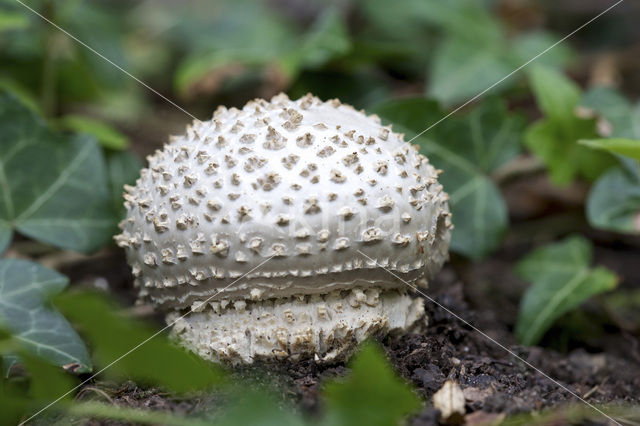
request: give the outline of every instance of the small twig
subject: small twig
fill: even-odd
[[[592,395],[599,389],[599,385],[596,385],[588,391],[583,395],[582,396],[583,399],[587,399],[588,398]]]
[[[500,184],[504,184],[516,179],[527,176],[539,174],[545,171],[546,169],[544,165],[537,157],[522,155],[507,163],[494,172],[493,172],[491,176],[496,183]]]
[[[140,305],[135,305],[122,311],[127,317],[140,318],[145,318],[153,316],[155,313],[153,306],[150,304],[144,304]]]
[[[114,402],[112,398],[103,390],[93,386],[87,386],[82,389],[78,393],[75,398],[76,400],[80,400],[81,396],[87,392],[91,391],[105,398],[109,403],[114,404]]]
[[[53,269],[59,269],[61,266],[85,260],[91,257],[84,254],[68,251],[58,251],[38,258],[39,263],[48,268]]]

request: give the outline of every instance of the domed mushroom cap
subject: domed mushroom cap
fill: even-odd
[[[260,300],[301,295],[325,294],[354,287],[388,289],[406,286],[384,268],[411,283],[438,270],[447,257],[451,229],[446,194],[437,180],[438,173],[427,160],[375,116],[368,116],[336,100],[325,102],[309,95],[293,102],[280,94],[270,101],[254,100],[240,109],[220,107],[209,122],[194,122],[185,132],[148,158],[149,168],[143,170],[136,186],[126,188],[127,219],[121,223],[122,233],[115,239],[126,251],[142,296],[165,308],[182,309],[217,294],[217,300]]]

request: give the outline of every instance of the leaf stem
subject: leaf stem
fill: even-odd
[[[76,402],[67,406],[65,410],[67,415],[77,417],[85,417],[107,419],[125,421],[134,423],[171,425],[178,426],[206,426],[212,424],[202,419],[179,417],[172,414],[162,412],[142,410],[114,405],[95,402]]]

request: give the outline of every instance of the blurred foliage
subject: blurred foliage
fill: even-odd
[[[559,317],[577,307],[592,296],[613,289],[617,285],[618,279],[611,271],[603,267],[589,268],[592,256],[592,247],[590,241],[580,236],[574,236],[548,246],[536,249],[517,264],[515,272],[531,284],[523,296],[515,332],[517,338],[522,345],[535,345],[553,323]]]
[[[398,424],[402,418],[417,411],[421,405],[417,396],[410,390],[405,382],[396,376],[379,348],[372,344],[364,344],[351,364],[351,374],[344,380],[337,380],[328,384],[325,388],[326,414],[323,424],[341,426],[345,426],[357,424],[378,425],[382,426],[387,425]]]
[[[598,179],[593,186],[587,199],[586,208],[587,217],[591,225],[595,227],[625,233],[640,233],[640,168],[637,162],[627,159],[620,159],[621,166],[613,167]]]
[[[80,373],[90,370],[91,362],[82,341],[60,314],[42,304],[46,298],[66,286],[67,278],[31,262],[15,260],[1,260],[0,273],[6,279],[0,283],[0,295],[0,320],[13,334],[0,336],[0,356],[11,361],[12,366],[20,362],[30,375],[26,378],[18,370],[0,383],[8,399],[0,399],[0,424],[17,415],[23,415],[58,398],[77,384],[79,380],[50,364],[63,365],[69,372]],[[166,337],[139,322],[127,318],[103,296],[92,293],[71,292],[56,295],[54,304],[73,322],[90,344],[96,369],[107,369],[104,374],[109,377],[134,378],[142,383],[157,385],[177,393],[207,390],[225,383],[225,375],[218,367],[204,361],[171,343]],[[2,410],[5,401],[15,407],[9,411]]]
[[[640,166],[638,162],[640,158],[640,104],[634,107],[619,93],[609,88],[597,87],[587,92],[582,100],[581,105],[601,120],[600,126],[609,138],[581,141],[587,146],[612,152],[632,159],[619,157],[619,165],[610,169],[597,180],[591,189],[587,202],[586,211],[588,220],[594,227],[626,233],[640,233]]]
[[[333,97],[376,112],[411,139],[545,50],[526,73],[515,74],[490,89],[504,98],[479,99],[414,140],[434,166],[444,171],[439,180],[450,195],[454,226],[452,250],[477,261],[498,249],[509,228],[509,212],[500,190],[499,173],[525,155],[541,159],[553,184],[564,185],[580,180],[592,183],[585,212],[591,226],[624,233],[640,233],[640,172],[637,160],[640,135],[640,109],[613,88],[595,87],[585,92],[563,72],[579,58],[566,42],[548,50],[559,38],[536,24],[519,27],[503,17],[499,2],[492,0],[413,0],[285,1],[223,0],[215,3],[187,0],[179,4],[147,0],[131,4],[123,1],[33,0],[26,3],[96,51],[92,52],[12,0],[0,0],[0,254],[10,245],[14,232],[58,248],[89,252],[108,245],[123,213],[122,187],[136,180],[143,163],[129,149],[129,139],[139,142],[141,153],[161,144],[155,135],[167,133],[164,102],[131,78],[131,74],[205,118],[218,102],[237,105],[255,96],[268,97],[282,90],[297,98],[309,91],[325,99]],[[103,376],[119,379],[130,378],[176,392],[202,391],[228,384],[224,372],[181,350],[148,326],[131,320],[106,298],[86,293],[61,293],[52,305],[48,297],[65,289],[68,279],[33,262],[2,259],[0,265],[0,353],[8,378],[0,381],[0,421],[13,424],[80,383],[73,374],[108,367]],[[215,420],[219,424],[396,424],[420,408],[420,400],[392,371],[381,351],[367,344],[353,360],[351,375],[325,386],[323,416],[309,420],[285,407],[276,396],[244,390]],[[517,272],[531,284],[522,299],[516,334],[523,344],[535,344],[552,324],[592,296],[614,287],[618,279],[605,268],[591,266],[591,244],[579,236],[534,251],[517,265]],[[59,423],[90,417],[154,424],[197,425],[203,420],[88,402],[61,405]],[[618,298],[613,292],[604,301],[615,322],[627,330],[636,328],[637,294]],[[527,125],[532,96],[543,118]],[[79,335],[88,341],[88,353]],[[62,314],[75,325],[78,335]],[[401,98],[406,93],[419,98]]]
[[[215,92],[223,82],[225,77],[254,69],[266,69],[268,83],[275,85],[275,89],[286,89],[302,70],[319,68],[331,60],[350,51],[351,45],[346,33],[344,22],[335,10],[330,8],[320,15],[305,35],[301,37],[294,31],[295,27],[273,17],[264,4],[243,0],[226,6],[234,13],[218,15],[224,19],[224,25],[211,25],[218,31],[211,39],[218,41],[213,45],[208,44],[204,50],[197,49],[179,64],[176,76],[176,87],[179,93],[195,95]],[[229,16],[237,17],[238,21],[229,22]],[[272,19],[263,18],[271,15]]]
[[[475,259],[484,257],[499,245],[508,225],[507,208],[499,190],[490,175],[518,154],[520,150],[520,139],[524,124],[523,117],[508,112],[502,102],[492,98],[468,113],[448,118],[416,139],[422,152],[434,166],[445,171],[438,179],[450,195],[450,205],[455,221],[451,249]],[[373,111],[395,126],[394,130],[407,133],[408,140],[446,115],[435,102],[422,99],[406,99],[391,101],[374,107]]]
[[[619,138],[608,138],[604,139],[585,139],[578,141],[582,144],[591,148],[603,150],[633,158],[640,161],[640,140]]]
[[[373,35],[401,48],[416,66],[428,66],[428,86],[425,93],[447,105],[464,101],[478,94],[557,41],[550,33],[541,30],[531,31],[509,37],[503,24],[494,17],[494,1],[454,0],[444,2],[437,0],[412,0],[400,2],[391,7],[383,0],[366,1],[361,0],[362,12],[376,31]],[[548,54],[540,58],[540,63],[556,67],[565,67],[572,58],[571,49],[566,45],[560,45]],[[516,76],[505,81],[495,88],[494,92],[504,91],[514,86],[520,77]],[[367,36],[372,35],[370,29],[363,32]]]
[[[579,87],[572,81],[562,74],[546,67],[537,66],[532,68],[530,74],[532,89],[539,107],[545,115],[544,119],[533,124],[526,132],[525,139],[528,148],[544,162],[548,169],[551,180],[555,183],[561,185],[570,183],[578,176],[593,181],[598,177],[609,167],[614,164],[614,160],[608,156],[594,151],[578,143],[579,139],[589,139],[598,137],[594,118],[581,118],[576,115],[576,110],[579,104],[581,95]]]
[[[84,133],[92,136],[105,148],[116,150],[123,150],[127,148],[129,143],[128,138],[118,130],[97,120],[81,116],[73,115],[67,115],[58,120],[56,124],[61,128],[79,133]]]

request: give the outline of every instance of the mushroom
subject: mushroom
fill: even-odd
[[[447,195],[437,180],[438,171],[418,151],[379,119],[335,100],[324,102],[310,95],[294,101],[282,93],[268,101],[257,98],[240,109],[219,107],[210,121],[194,123],[150,157],[135,187],[125,186],[127,216],[115,241],[125,249],[141,299],[168,313],[166,318],[180,342],[207,360],[250,363],[257,359],[313,357],[321,362],[345,359],[359,342],[370,336],[409,329],[424,315],[423,299],[411,297],[409,285],[424,284],[447,260],[451,225]]]

